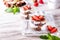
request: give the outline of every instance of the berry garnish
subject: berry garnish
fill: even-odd
[[[47,27],[50,33],[54,33],[57,32],[57,28],[56,27],[48,26]]]
[[[34,5],[36,7],[38,7],[38,2],[35,2]]]
[[[52,26],[47,26],[48,30],[50,31],[54,28]]]
[[[57,28],[54,27],[50,32],[53,33],[57,32]]]
[[[44,4],[43,0],[39,0],[39,2],[40,4]]]

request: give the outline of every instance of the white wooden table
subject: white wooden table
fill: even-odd
[[[38,37],[25,37],[21,35],[20,30],[20,15],[18,14],[19,15],[7,14],[3,14],[3,10],[1,13],[2,8],[0,11],[0,40],[42,40]],[[55,21],[59,28],[60,28],[60,9],[56,9],[54,10],[50,10],[48,11],[47,9],[48,12],[54,15],[54,17]],[[1,4],[0,2],[1,7],[5,8],[1,5]],[[1,1],[2,0],[0,0],[0,1]]]
[[[12,19],[11,17],[13,17],[13,16],[10,16],[10,17],[8,16],[9,19],[7,19],[7,16],[4,16],[4,15],[3,16],[0,16],[0,40],[41,40],[39,37],[25,37],[21,35],[19,30],[20,27],[19,27],[19,21],[20,19],[18,18],[19,16],[17,16],[17,15],[14,17],[15,19]],[[60,9],[56,9],[56,10],[50,10],[48,11],[49,13],[53,14],[56,23],[60,29]],[[4,24],[4,22],[6,23]],[[12,21],[13,23],[11,23]],[[13,21],[15,21],[13,22]],[[14,22],[16,22],[14,23]],[[4,17],[3,16],[4,16]],[[11,18],[11,19],[10,19]],[[16,18],[17,18],[17,19]],[[11,19],[12,19],[12,20]],[[16,20],[15,19],[16,19]],[[3,21],[4,20],[4,21]],[[1,22],[2,22],[2,23]]]

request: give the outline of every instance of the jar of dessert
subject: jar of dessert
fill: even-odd
[[[30,28],[33,30],[37,31],[41,31],[42,26],[45,24],[46,24],[45,18],[43,14],[42,16],[40,13],[40,15],[37,13],[34,14],[33,13],[30,19],[31,20],[30,24]]]
[[[21,7],[27,4],[26,3],[26,2],[22,0],[3,0],[5,6],[6,4],[7,7],[11,7],[16,6]]]

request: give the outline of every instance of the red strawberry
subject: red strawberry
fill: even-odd
[[[39,18],[42,19],[43,17],[45,17],[40,15]]]
[[[57,32],[57,28],[51,26],[47,26],[47,27],[50,32],[50,33],[54,33]]]
[[[32,8],[28,5],[23,7],[24,10],[28,10]]]
[[[57,32],[57,28],[54,27],[50,32],[53,33]]]
[[[33,16],[32,15],[32,20],[35,20]]]
[[[38,16],[41,18],[44,18],[44,16],[42,15]]]
[[[38,19],[40,17],[36,15],[35,15]]]
[[[44,4],[43,0],[39,0],[39,2],[40,4]]]
[[[25,5],[23,8],[24,10],[28,10],[28,9]]]
[[[52,26],[47,26],[48,30],[50,31],[54,28]]]
[[[28,9],[31,9],[31,7],[32,6],[28,5]]]
[[[38,16],[33,16],[33,18],[36,22],[37,21],[39,20]]]
[[[25,6],[29,9],[31,9],[31,6],[29,5]]]
[[[39,15],[41,16],[39,16],[40,21],[44,21],[45,20],[44,16]]]
[[[36,17],[35,15],[35,20],[38,21],[40,20],[37,15]]]
[[[35,2],[34,5],[36,7],[38,7],[38,2]]]

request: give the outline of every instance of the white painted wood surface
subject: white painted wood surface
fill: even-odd
[[[25,37],[20,34],[19,28],[21,27],[19,26],[19,18],[18,19],[16,18],[17,16],[14,17],[15,19],[12,19],[12,17],[10,15],[11,19],[8,16],[7,17],[6,16],[0,16],[0,40],[40,40],[40,38],[39,37]],[[48,13],[54,14],[55,21],[57,25],[60,26],[60,11],[59,11],[60,9],[50,11],[50,12],[48,11]],[[7,17],[10,19],[8,20]],[[12,21],[14,21],[13,23]],[[12,21],[11,20],[12,19]],[[53,12],[52,12],[53,11]],[[6,18],[5,18],[6,17]],[[16,20],[15,19],[16,19]],[[5,21],[6,21],[6,22]],[[5,22],[5,23],[4,23]],[[2,23],[2,24],[1,24]],[[60,28],[60,27],[59,28]]]
[[[5,14],[2,10],[4,9],[0,8],[0,40],[42,40],[38,37],[23,37],[25,36],[21,35],[20,30],[20,25],[21,27],[20,22],[21,22],[20,19],[20,15],[19,14],[15,15],[11,14]],[[49,10],[45,10],[49,13],[53,14],[55,19],[55,21],[59,28],[60,28],[60,9],[54,9],[56,10],[51,10],[47,11]],[[3,7],[1,3],[0,2],[1,7],[5,8],[4,7],[4,5]],[[0,1],[1,1],[2,0],[0,0]],[[58,35],[59,35],[59,34],[58,33]]]

